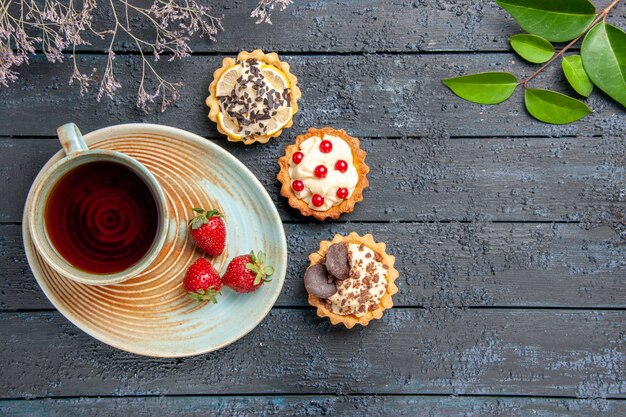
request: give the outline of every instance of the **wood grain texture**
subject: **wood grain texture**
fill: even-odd
[[[412,394],[556,395],[583,398],[626,398],[625,311],[412,309],[394,308],[386,312],[382,319],[364,328],[347,329],[329,325],[327,321],[318,319],[311,309],[273,310],[259,327],[237,343],[207,355],[183,359],[160,359],[142,358],[114,349],[87,336],[56,312],[26,313],[5,313],[0,315],[0,328],[6,336],[0,339],[0,367],[3,371],[0,393],[3,398],[55,396],[222,394],[269,394],[278,393],[309,394],[393,393]]]
[[[308,255],[318,249],[320,241],[332,238],[335,233],[346,234],[352,231],[360,233],[373,233],[376,239],[387,242],[389,252],[397,257],[396,266],[400,273],[397,283],[400,289],[394,300],[398,306],[454,306],[467,307],[484,306],[575,307],[626,307],[626,248],[618,232],[607,226],[587,228],[574,224],[473,224],[350,223],[318,226],[311,224],[286,224],[285,229],[288,239],[289,261],[285,283],[277,306],[307,306],[302,278],[308,263]],[[3,256],[0,266],[0,308],[5,310],[26,309],[49,309],[51,305],[37,285],[30,271],[23,252],[20,226],[0,226],[0,252]]]
[[[524,110],[521,88],[506,103],[495,106],[483,106],[466,102],[457,97],[441,83],[441,79],[469,73],[498,70],[510,70],[521,76],[530,74],[534,68],[508,53],[495,54],[381,55],[323,55],[317,56],[293,55],[286,58],[299,82],[303,97],[299,102],[300,110],[294,118],[294,126],[282,135],[292,138],[310,127],[330,126],[346,129],[351,135],[359,137],[440,137],[543,136],[586,135],[623,136],[626,126],[624,109],[597,91],[587,100],[594,113],[571,125],[556,126],[544,124],[533,119]],[[114,100],[103,99],[99,104],[94,98],[94,93],[81,97],[77,88],[67,87],[71,66],[50,66],[42,56],[36,56],[29,67],[23,68],[21,78],[9,88],[0,89],[0,136],[20,135],[53,136],[58,125],[70,120],[75,122],[85,131],[131,121],[152,122],[182,128],[206,137],[219,137],[214,125],[207,117],[208,111],[204,104],[213,70],[220,66],[222,56],[195,56],[179,62],[162,61],[162,76],[173,81],[184,80],[186,84],[176,105],[165,113],[151,112],[146,114],[135,108],[136,90],[142,67],[135,56],[117,56],[117,77],[124,87]],[[533,87],[546,87],[566,92],[571,90],[557,64],[531,82]],[[102,55],[81,55],[81,64],[87,68],[103,66],[107,57]]]
[[[172,81],[185,80],[181,101],[165,113],[137,111],[134,104],[141,70],[134,46],[123,38],[117,43],[116,76],[124,86],[115,99],[97,103],[93,92],[81,98],[77,88],[68,86],[70,63],[49,66],[41,55],[19,68],[21,79],[9,88],[0,88],[0,333],[0,398],[0,415],[19,416],[113,415],[164,416],[220,414],[343,415],[508,416],[626,416],[626,145],[626,112],[597,90],[587,102],[595,113],[572,125],[554,126],[538,123],[525,112],[521,90],[500,106],[480,106],[460,100],[441,84],[440,79],[484,71],[513,71],[520,79],[536,69],[509,51],[508,37],[522,30],[494,1],[452,0],[387,1],[363,0],[301,0],[273,14],[274,25],[256,25],[248,16],[255,0],[215,0],[214,11],[224,15],[225,30],[214,43],[202,38],[191,41],[197,55],[180,62],[159,61],[160,72]],[[289,251],[288,277],[276,307],[256,331],[224,350],[188,359],[149,359],[122,352],[92,339],[54,311],[33,278],[23,252],[20,221],[26,192],[40,167],[58,149],[55,128],[68,121],[76,121],[84,131],[125,122],[152,122],[184,128],[218,143],[245,163],[267,188],[285,222]],[[367,328],[345,331],[317,318],[307,305],[302,279],[308,256],[323,239],[352,231],[371,232],[396,255],[400,276],[395,308]],[[204,101],[212,73],[224,57],[257,47],[280,52],[298,77],[304,95],[293,128],[268,145],[247,147],[225,142],[208,119]],[[277,193],[276,160],[297,134],[327,124],[361,137],[372,169],[369,190],[354,212],[333,223],[319,224],[298,216]],[[556,64],[530,84],[574,95]],[[101,42],[82,49],[78,60],[85,71],[104,65]],[[626,28],[626,5],[623,1],[611,14],[609,21]],[[112,18],[98,12],[98,25]],[[597,0],[598,9],[611,0]]]
[[[330,415],[349,417],[415,416],[426,417],[456,416],[471,417],[525,417],[529,416],[550,417],[565,415],[572,417],[619,416],[626,413],[626,401],[595,399],[586,400],[570,399],[480,397],[384,396],[298,396],[221,396],[117,398],[91,398],[49,399],[22,401],[9,400],[0,402],[0,414],[16,417],[65,417],[69,415],[87,415],[91,417],[104,417],[126,415],[141,417],[159,416],[164,417],[204,417],[209,414],[235,417],[257,415],[319,416]]]
[[[297,0],[282,12],[275,10],[272,14],[273,25],[255,24],[255,20],[248,17],[255,1],[227,0],[213,0],[210,4],[215,15],[224,17],[223,22],[224,32],[218,34],[216,43],[202,38],[193,38],[191,45],[194,52],[237,52],[243,47],[248,49],[261,48],[272,51],[311,52],[370,52],[390,51],[395,52],[478,51],[509,51],[508,37],[522,31],[512,18],[492,0],[487,1],[457,0],[382,1],[376,0]],[[626,7],[619,5],[610,15],[610,22],[623,27],[626,23]],[[112,13],[104,13],[108,8],[102,7],[97,13],[97,24],[101,27],[109,26],[113,19]],[[148,38],[153,36],[148,24],[140,25],[138,19],[130,22],[134,31]],[[119,51],[136,50],[138,46],[121,36],[114,48]],[[94,39],[91,45],[81,49],[100,52],[109,46],[107,41]],[[598,10],[608,5],[611,0],[593,0]]]
[[[625,220],[626,204],[626,148],[623,137],[604,137],[505,139],[448,139],[437,137],[427,137],[420,139],[362,139],[362,147],[368,152],[367,161],[372,170],[368,176],[370,183],[363,202],[359,203],[353,213],[342,216],[340,220],[357,221],[469,221],[476,220],[491,221],[575,221],[610,224]],[[0,222],[21,222],[24,202],[32,181],[41,167],[60,147],[56,139],[0,139],[0,187],[12,197],[0,200]],[[238,158],[260,179],[273,199],[284,221],[308,221],[292,209],[280,195],[278,182],[274,179],[278,170],[277,159],[284,154],[285,140],[273,142],[261,148],[243,146],[220,139],[214,141]]]

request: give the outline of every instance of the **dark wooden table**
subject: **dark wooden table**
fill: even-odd
[[[283,13],[274,12],[274,26],[258,25],[247,17],[253,1],[220,0],[215,9],[224,14],[226,30],[215,43],[197,40],[192,57],[181,62],[160,62],[166,75],[187,81],[178,105],[164,113],[142,113],[134,108],[138,56],[132,52],[117,57],[123,90],[114,100],[98,102],[68,86],[70,65],[50,66],[38,55],[13,86],[0,89],[0,330],[0,415],[34,416],[117,415],[144,416],[286,414],[305,415],[626,416],[626,173],[626,111],[596,91],[588,101],[595,112],[574,125],[554,126],[539,123],[526,114],[519,91],[503,106],[480,106],[461,101],[440,84],[442,78],[479,71],[508,70],[527,76],[533,68],[511,53],[506,39],[520,29],[493,1],[457,0],[388,1],[349,1],[298,0]],[[32,276],[22,248],[21,219],[26,192],[39,169],[60,146],[54,136],[57,125],[74,120],[84,132],[114,124],[140,121],[176,126],[201,135],[227,149],[254,171],[272,196],[285,224],[290,259],[284,289],[274,309],[258,328],[239,342],[213,353],[185,359],[150,359],[119,351],[89,337],[66,320],[48,302]],[[367,328],[344,330],[317,318],[308,306],[302,280],[307,256],[324,239],[349,231],[370,232],[389,245],[401,273],[395,307]],[[279,52],[299,77],[303,95],[294,126],[280,138],[262,147],[228,143],[208,120],[203,102],[212,73],[224,56],[255,48]],[[318,223],[295,213],[279,195],[276,161],[288,143],[310,126],[343,128],[362,139],[372,170],[364,202],[337,222]],[[534,85],[569,91],[558,64],[553,66]],[[100,65],[106,59],[97,45],[79,55],[83,65]],[[612,21],[626,28],[626,5],[620,4],[611,14]]]

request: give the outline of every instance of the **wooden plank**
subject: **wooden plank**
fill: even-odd
[[[5,336],[0,341],[2,374],[0,396],[7,398],[58,396],[226,394],[391,394],[451,394],[573,396],[580,398],[626,398],[624,311],[465,309],[409,309],[395,308],[385,313],[383,320],[349,331],[319,320],[310,309],[273,309],[260,326],[239,342],[211,354],[182,359],[141,358],[109,347],[84,334],[56,312],[0,314],[0,328]]]
[[[65,417],[69,415],[88,415],[94,417],[103,417],[123,415],[173,417],[203,417],[208,414],[228,416],[273,415],[307,416],[334,415],[349,417],[402,415],[413,412],[422,417],[459,416],[467,417],[492,416],[525,417],[531,415],[539,417],[566,416],[570,417],[615,416],[626,414],[626,401],[598,399],[593,400],[529,398],[405,396],[382,396],[212,396],[88,398],[23,400],[0,401],[0,414],[15,417]]]
[[[223,15],[224,32],[217,35],[217,43],[196,37],[190,44],[195,52],[228,52],[239,51],[243,46],[249,49],[260,48],[271,51],[316,52],[373,52],[388,51],[399,52],[440,51],[509,51],[508,37],[522,30],[495,1],[479,2],[468,0],[451,1],[429,0],[399,2],[372,0],[322,0],[296,1],[283,12],[273,11],[272,16],[273,25],[256,25],[255,20],[248,17],[255,1],[213,0],[210,5],[216,16]],[[610,15],[610,22],[622,27],[626,25],[626,8],[621,3]],[[97,23],[100,28],[111,27],[112,14],[104,11],[109,9],[102,7],[97,15]],[[139,25],[137,19],[131,23],[134,33],[143,34],[147,40],[153,36],[148,25]],[[92,45],[82,49],[99,52],[108,47],[108,40],[93,39]],[[125,51],[138,49],[128,39],[121,37],[115,49]],[[611,0],[594,0],[598,10],[608,5]]]
[[[368,153],[370,187],[354,212],[340,219],[350,221],[445,221],[449,220],[546,221],[580,221],[598,223],[621,222],[626,212],[626,195],[622,192],[626,187],[626,147],[622,137],[503,139],[447,139],[428,137],[419,140],[405,139],[363,140],[362,145]],[[0,188],[12,198],[0,199],[0,222],[20,222],[27,193],[34,178],[47,159],[61,148],[56,139],[0,139]],[[267,144],[262,153],[258,147],[246,147],[220,139],[213,142],[225,148],[249,167],[269,191],[284,221],[307,220],[289,206],[279,192],[280,187],[275,178],[278,169],[277,160],[284,152],[284,141]]]
[[[48,160],[60,147],[58,140],[42,140],[0,139],[0,188],[5,198],[0,199],[0,222],[21,222],[26,198],[31,185],[39,171]]]
[[[355,230],[361,234],[372,232],[377,239],[387,242],[390,252],[396,256],[400,277],[397,282],[400,290],[394,299],[397,306],[460,306],[601,307],[626,308],[626,248],[617,231],[606,226],[586,229],[574,224],[473,224],[350,223],[346,224],[315,225],[286,224],[285,229],[288,239],[289,261],[286,281],[277,306],[307,306],[306,295],[302,282],[303,273],[308,265],[308,255],[319,248],[319,241],[332,238],[335,233],[346,234]],[[19,226],[1,226],[0,231],[0,309],[50,309],[51,305],[36,284],[25,259]]]
[[[0,275],[2,275],[0,286],[0,308],[9,310],[16,309],[43,309],[54,308],[48,300],[37,284],[25,255],[23,245],[21,226],[10,225],[12,226],[0,226],[1,233],[0,240]]]
[[[301,110],[295,117],[293,126],[285,136],[292,138],[309,127],[327,125],[347,129],[351,134],[362,137],[398,137],[415,136],[439,138],[454,137],[528,136],[601,135],[623,137],[626,125],[623,108],[596,91],[588,101],[594,113],[571,125],[557,126],[544,124],[534,120],[524,110],[521,88],[506,103],[495,106],[482,106],[462,101],[441,84],[441,79],[463,74],[494,70],[510,70],[521,76],[530,74],[534,67],[521,61],[509,52],[496,54],[376,55],[352,56],[348,55],[290,56],[286,58],[299,78],[302,91]],[[73,120],[85,131],[120,123],[133,122],[151,122],[175,126],[209,137],[218,137],[214,124],[207,119],[207,110],[204,103],[213,70],[220,66],[222,56],[195,56],[181,62],[160,61],[161,74],[172,81],[183,80],[187,83],[176,106],[163,113],[152,112],[145,114],[134,106],[141,69],[136,56],[120,56],[116,57],[117,77],[123,86],[115,100],[95,101],[93,93],[81,98],[77,89],[68,85],[70,65],[52,66],[39,56],[33,59],[30,66],[21,68],[22,77],[9,88],[0,89],[0,135],[37,136],[53,136],[56,128],[66,121]],[[570,93],[559,65],[553,65],[531,84],[535,87],[548,87]],[[80,60],[85,67],[102,67],[107,59],[102,55],[81,55]]]

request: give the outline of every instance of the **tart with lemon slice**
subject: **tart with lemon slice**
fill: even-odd
[[[266,54],[259,50],[251,52],[241,51],[236,58],[225,58],[221,67],[214,72],[214,78],[209,88],[210,95],[206,98],[206,104],[210,108],[209,119],[216,122],[218,131],[227,136],[229,141],[242,142],[247,145],[255,142],[266,143],[270,138],[279,136],[283,129],[291,126],[293,116],[298,110],[297,101],[301,96],[296,77],[290,73],[290,68],[287,63],[280,61],[276,53]]]
[[[290,206],[299,210],[304,216],[311,216],[319,220],[328,218],[337,219],[341,214],[353,211],[356,203],[363,200],[363,191],[368,185],[367,175],[369,168],[365,162],[366,152],[361,149],[359,139],[350,136],[343,130],[338,130],[328,127],[320,129],[310,128],[306,134],[297,136],[295,144],[287,146],[285,155],[278,160],[280,168],[277,178],[282,184],[281,194],[288,199]]]
[[[304,282],[308,295],[308,303],[317,308],[317,316],[328,317],[333,325],[342,324],[351,329],[357,324],[367,326],[371,320],[381,318],[384,310],[393,307],[392,296],[397,293],[398,289],[394,282],[400,274],[394,267],[395,257],[387,254],[385,243],[375,242],[371,234],[361,236],[354,232],[346,236],[336,235],[332,241],[322,241],[318,252],[309,255],[310,264],[305,273]]]

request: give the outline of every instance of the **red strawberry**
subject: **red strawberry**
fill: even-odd
[[[240,293],[246,293],[254,291],[264,283],[271,281],[267,277],[273,274],[274,270],[271,266],[264,266],[265,258],[265,254],[260,250],[255,257],[254,250],[248,255],[242,255],[235,258],[230,262],[222,278],[223,284]]]
[[[217,210],[206,211],[200,208],[193,208],[194,212],[199,214],[188,222],[191,228],[191,235],[196,245],[210,256],[217,256],[221,254],[225,247],[226,231],[225,226],[221,218],[222,214]]]
[[[222,285],[222,282],[218,272],[217,272],[209,261],[203,258],[199,258],[188,268],[183,281],[183,286],[189,297],[200,302],[207,300],[217,304],[216,296],[218,295]]]

